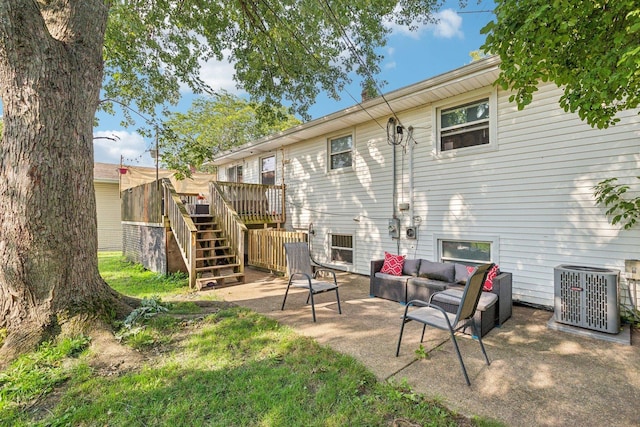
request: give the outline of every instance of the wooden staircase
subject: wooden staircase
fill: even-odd
[[[206,214],[191,214],[191,218],[197,229],[196,236],[196,260],[195,258],[196,288],[199,290],[206,287],[220,287],[230,283],[227,281],[233,281],[239,283],[244,283],[244,276],[242,260],[238,260],[236,255],[231,249],[225,236],[223,231],[218,225],[213,216]]]

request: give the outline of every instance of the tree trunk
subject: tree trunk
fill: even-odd
[[[6,329],[7,336],[0,352],[0,360],[30,349],[40,342],[64,332],[68,326],[86,323],[88,319],[105,319],[106,314],[120,311],[119,298],[100,277],[97,265],[97,226],[95,196],[93,184],[93,121],[98,103],[103,74],[102,50],[109,7],[97,0],[43,2],[12,0],[2,0],[0,5],[0,92],[3,103],[4,132],[0,152],[0,216],[3,224],[0,233],[0,329]]]

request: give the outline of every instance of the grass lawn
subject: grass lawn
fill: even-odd
[[[354,358],[332,351],[266,317],[246,309],[221,302],[209,301],[205,304],[167,302],[177,297],[188,295],[187,278],[183,275],[163,277],[123,261],[118,253],[101,253],[99,257],[101,274],[112,287],[122,293],[144,299],[144,303],[133,315],[117,325],[119,341],[113,340],[112,349],[96,348],[94,337],[81,336],[54,344],[45,344],[36,352],[23,356],[0,373],[0,426],[452,426],[491,425],[488,421],[457,416],[436,402],[427,400],[404,385],[378,382],[373,374]],[[109,357],[112,350],[129,356]]]

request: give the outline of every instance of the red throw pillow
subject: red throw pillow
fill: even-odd
[[[405,255],[396,255],[385,252],[384,264],[380,272],[383,273],[398,276],[402,275],[403,265],[404,265]]]
[[[483,291],[489,292],[492,291],[493,287],[493,279],[498,275],[499,271],[499,266],[495,264],[494,264],[490,270],[488,272],[485,281],[483,285]]]

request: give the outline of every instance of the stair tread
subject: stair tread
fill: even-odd
[[[219,270],[225,268],[233,268],[238,267],[241,265],[237,263],[233,263],[235,264],[225,264],[209,266],[199,267],[195,267],[195,271],[199,272],[206,271],[215,270]]]
[[[233,254],[226,254],[224,255],[220,255],[205,257],[198,257],[197,256],[196,261],[217,260],[234,257],[237,255]]]
[[[220,245],[222,246],[203,247],[197,247],[196,250],[210,250],[208,251],[215,250],[221,250],[230,249],[230,246],[226,245]]]
[[[232,273],[230,274],[226,274],[222,276],[221,276],[199,277],[201,278],[195,280],[199,281],[208,281],[222,279],[228,279],[234,277],[244,277],[244,273]]]

